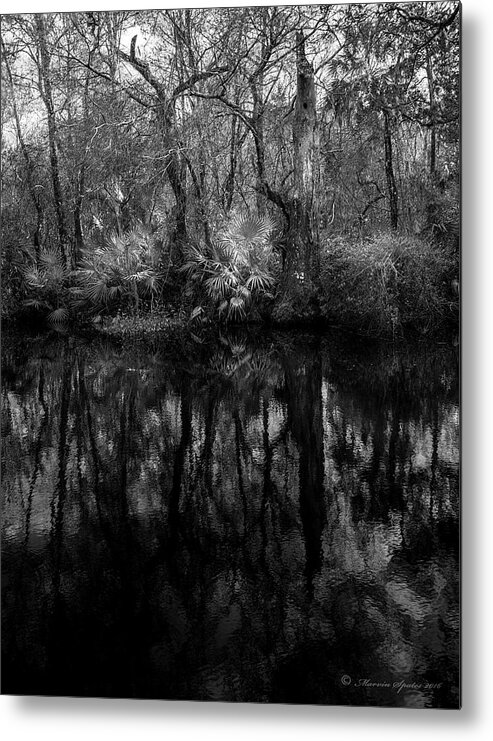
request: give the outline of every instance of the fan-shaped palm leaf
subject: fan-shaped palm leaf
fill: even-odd
[[[271,219],[267,216],[262,216],[244,213],[233,216],[229,224],[226,233],[227,238],[235,242],[250,244],[257,242],[267,242],[273,231],[274,225]]]
[[[68,279],[69,275],[69,271],[62,265],[58,264],[59,265],[53,265],[45,269],[44,273],[46,286],[51,289],[55,290],[59,288],[62,283]]]
[[[58,325],[58,326],[66,324],[69,318],[69,313],[67,307],[59,307],[48,314],[47,319],[48,323],[52,325]]]
[[[248,303],[251,299],[251,292],[248,287],[246,285],[242,286],[239,286],[237,290],[237,295],[241,296],[246,303]]]
[[[229,306],[228,316],[234,319],[239,319],[245,317],[245,303],[243,299],[239,296],[234,296],[230,299]]]
[[[107,304],[111,296],[110,292],[110,288],[107,284],[104,278],[94,274],[93,276],[89,275],[84,283],[84,290],[86,296],[90,302],[96,305],[102,305]]]
[[[37,267],[30,267],[22,270],[22,274],[25,281],[31,288],[43,288],[46,282],[46,278],[45,274],[40,271]]]
[[[206,280],[205,283],[212,298],[219,299],[224,299],[227,290],[229,285],[224,274],[219,274],[221,275],[214,276]]]
[[[52,249],[47,248],[42,250],[40,254],[39,261],[41,267],[48,270],[56,268],[64,268],[64,264],[61,256],[59,251]]]
[[[246,279],[246,285],[250,290],[257,291],[266,291],[272,286],[274,282],[274,278],[267,274],[253,273]]]

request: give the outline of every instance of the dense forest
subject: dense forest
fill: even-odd
[[[2,316],[5,321],[26,321],[60,329],[78,322],[116,331],[189,325],[195,332],[204,326],[262,321],[273,324],[328,323],[377,335],[400,336],[408,328],[427,333],[456,323],[459,303],[460,5],[454,2],[233,8],[2,16]]]

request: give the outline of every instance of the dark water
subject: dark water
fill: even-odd
[[[6,693],[457,708],[459,701],[459,509],[457,352],[451,344],[431,348],[357,345],[334,337],[291,335],[267,338],[221,337],[214,345],[162,343],[121,348],[109,342],[69,338],[3,340],[3,632],[2,691]]]

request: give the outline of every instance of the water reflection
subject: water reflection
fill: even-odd
[[[242,701],[449,707],[458,706],[458,533],[459,521],[457,373],[454,349],[401,348],[345,346],[341,339],[293,335],[255,340],[238,335],[214,343],[126,347],[72,338],[4,342],[3,355],[3,689],[4,693],[84,695]]]

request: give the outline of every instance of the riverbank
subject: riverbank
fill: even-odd
[[[302,272],[284,270],[272,245],[264,245],[266,265],[252,268],[244,275],[240,252],[234,257],[215,263],[204,249],[195,251],[187,264],[174,266],[165,279],[158,270],[151,290],[133,275],[120,275],[117,280],[107,265],[103,273],[89,271],[92,283],[88,283],[88,270],[63,271],[58,256],[50,252],[42,255],[43,268],[19,272],[20,281],[17,293],[8,292],[2,308],[4,321],[65,331],[76,326],[91,327],[100,332],[125,338],[164,332],[179,328],[199,334],[210,327],[261,325],[265,327],[292,328],[298,327],[315,328],[337,327],[367,336],[395,339],[411,333],[428,336],[459,326],[460,303],[459,290],[459,255],[453,249],[413,235],[381,233],[359,240],[337,237],[325,240],[321,251],[319,273],[311,279]]]
[[[121,342],[146,342],[153,339],[181,341],[186,337],[205,342],[215,335],[242,332],[249,334],[259,334],[301,332],[320,334],[340,333],[366,342],[391,340],[393,344],[428,341],[449,343],[459,336],[459,305],[451,308],[450,315],[434,326],[389,327],[387,332],[376,332],[357,324],[332,321],[326,318],[296,319],[282,321],[268,320],[249,321],[236,324],[218,324],[205,320],[199,323],[191,321],[183,312],[162,311],[153,313],[125,314],[87,319],[67,325],[52,326],[38,316],[34,320],[23,317],[2,319],[2,335],[24,337],[44,335],[106,337]]]

